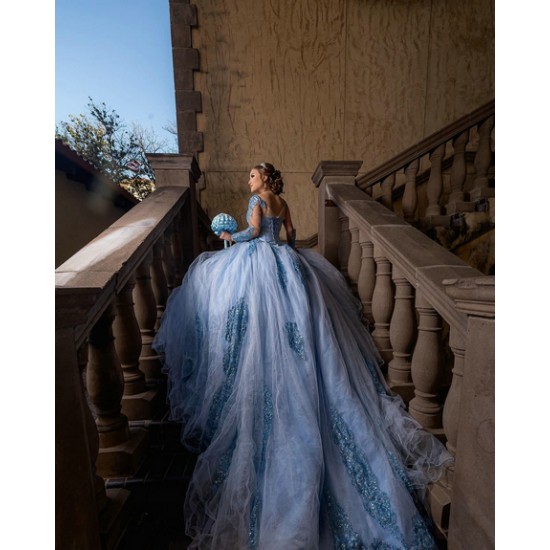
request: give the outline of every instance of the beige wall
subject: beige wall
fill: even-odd
[[[203,112],[197,116],[198,130],[204,132],[204,152],[199,155],[200,168],[205,172],[206,184],[201,200],[211,217],[222,210],[231,213],[244,223],[249,167],[263,161],[273,162],[285,175],[287,200],[291,203],[300,239],[316,234],[316,191],[309,178],[320,160],[362,159],[364,173],[441,127],[494,98],[494,0],[414,0],[295,0],[287,2],[269,2],[254,0],[196,0],[199,26],[193,30],[193,46],[200,51],[200,70],[195,73],[195,89],[202,93]]]
[[[125,212],[122,208],[114,207],[111,197],[105,196],[87,191],[82,183],[68,180],[64,172],[56,170],[55,181],[55,264],[56,268],[91,240],[122,216]]]

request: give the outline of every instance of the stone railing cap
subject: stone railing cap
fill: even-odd
[[[343,161],[320,161],[312,176],[312,180],[316,187],[318,188],[323,178],[327,176],[357,176],[359,169],[362,165],[364,161],[341,160]]]
[[[148,153],[147,156],[153,170],[188,170],[196,182],[202,174],[197,161],[193,154],[163,153]]]
[[[445,279],[443,282],[446,292],[455,302],[457,309],[470,315],[494,318],[495,312],[495,276],[483,276],[481,277]]]

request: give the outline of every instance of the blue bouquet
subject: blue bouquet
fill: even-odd
[[[231,216],[225,213],[220,213],[213,218],[211,225],[212,230],[216,235],[220,236],[223,231],[226,231],[231,234],[237,230],[237,223],[235,219]],[[224,240],[224,247],[228,247],[228,242]]]

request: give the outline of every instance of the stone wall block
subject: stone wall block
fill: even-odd
[[[179,71],[175,72],[174,79],[175,77],[175,90],[194,90],[194,75],[192,69],[186,69],[184,68]]]
[[[193,91],[176,90],[176,103],[178,107],[178,112],[179,110],[183,111],[190,110],[197,112],[202,112],[202,101],[201,92]]]
[[[173,47],[173,54],[174,74],[178,75],[181,70],[191,69],[198,70],[200,67],[200,63],[199,50],[192,48],[179,48]]]
[[[181,111],[177,112],[177,126],[180,131],[197,131],[196,115],[195,111],[187,110],[189,111]]]
[[[196,26],[198,22],[197,11],[197,5],[190,5],[188,1],[178,1],[170,0],[170,14],[172,25],[177,27],[185,25],[190,26]]]
[[[190,25],[182,25],[176,26],[172,25],[171,30],[171,40],[173,48],[190,48],[192,45],[192,31]]]
[[[178,135],[179,149],[180,153],[196,153],[204,151],[204,146],[203,133],[195,131],[183,131],[179,130]]]

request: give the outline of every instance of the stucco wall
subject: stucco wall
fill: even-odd
[[[111,198],[87,191],[84,185],[78,182],[67,179],[64,172],[56,169],[55,178],[55,264],[56,268],[123,215],[126,210],[114,206]]]
[[[200,51],[200,70],[195,73],[195,89],[202,93],[202,113],[197,116],[198,130],[204,132],[204,152],[198,156],[207,184],[200,200],[211,216],[221,211],[230,212],[244,224],[249,167],[263,161],[272,162],[284,173],[287,199],[291,204],[300,239],[317,232],[316,191],[309,178],[320,160],[364,160],[361,172],[366,172],[436,130],[494,98],[494,0],[466,0],[458,3],[451,0],[295,0],[287,2],[269,2],[254,0],[195,0],[198,10],[198,25],[193,31],[193,46]]]

